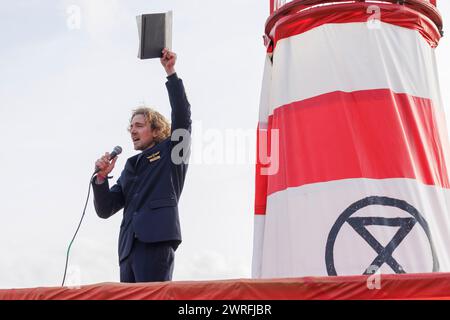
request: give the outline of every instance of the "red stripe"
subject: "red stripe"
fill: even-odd
[[[331,6],[319,7],[278,18],[274,26],[266,30],[273,42],[273,46],[268,48],[269,52],[273,50],[279,40],[303,33],[325,24],[334,23],[352,23],[356,22],[363,23],[367,22],[373,15],[372,11],[368,11],[368,7],[374,3],[353,3],[351,4],[339,4]],[[439,31],[434,23],[424,15],[414,10],[407,7],[398,5],[376,3],[380,10],[380,20],[387,23],[418,31],[432,47],[436,47],[441,37]],[[267,26],[274,24],[268,22]]]
[[[255,209],[255,214],[265,214],[266,210],[267,195],[267,191],[268,175],[261,175],[262,169],[268,164],[262,164],[267,162],[259,156],[260,148],[262,142],[261,139],[262,134],[267,130],[262,130],[258,124],[257,137],[257,158],[255,178],[255,205],[254,203]],[[270,141],[266,144],[268,145],[267,150],[271,150],[269,145]]]
[[[370,178],[375,179],[398,178],[409,178],[418,180],[425,184],[450,188],[447,169],[448,153],[448,143],[447,134],[442,124],[444,116],[436,111],[429,99],[414,97],[404,94],[397,94],[387,89],[347,92],[335,92],[293,103],[277,108],[269,119],[269,128],[278,129],[280,137],[279,170],[277,174],[268,177],[267,194],[307,184],[353,178]],[[260,186],[256,190],[264,187]]]

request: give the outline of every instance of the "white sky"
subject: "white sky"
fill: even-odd
[[[2,208],[0,230],[0,288],[48,286],[59,286],[62,280],[66,249],[78,223],[85,200],[89,179],[96,157],[120,144],[124,150],[116,165],[113,182],[119,175],[127,158],[135,154],[126,129],[131,110],[144,101],[169,116],[170,112],[163,70],[158,60],[140,60],[136,58],[138,44],[135,16],[139,14],[174,10],[174,51],[178,53],[177,72],[184,81],[192,109],[194,128],[193,162],[190,166],[180,204],[183,241],[176,254],[174,280],[250,278],[253,232],[254,169],[255,135],[265,50],[262,41],[265,21],[268,15],[268,1],[166,0],[62,0],[58,1],[18,0],[2,4],[0,11],[0,153],[2,183],[0,189]],[[78,270],[82,284],[118,281],[117,240],[122,212],[105,221],[96,216],[91,199],[79,234],[72,248],[70,262],[71,270]],[[450,40],[445,36],[436,52],[443,100],[448,114],[450,106]],[[234,134],[249,142],[237,155],[246,159],[243,163],[217,164],[221,151],[233,158],[238,151],[224,140]],[[67,25],[71,4],[81,9],[80,29],[71,29]],[[450,1],[440,1],[443,18],[450,21]]]

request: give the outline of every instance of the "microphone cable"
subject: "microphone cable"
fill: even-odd
[[[71,241],[68,247],[67,254],[66,252],[66,257],[64,273],[62,284],[61,286],[64,287],[64,285],[66,277],[67,270],[69,257],[71,247],[74,241],[79,230],[85,215],[86,210],[89,199],[91,189],[91,185],[96,174],[96,171],[91,177],[89,181],[88,193],[87,196],[85,205],[82,214],[80,221]]]

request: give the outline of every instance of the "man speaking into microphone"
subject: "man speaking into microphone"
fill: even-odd
[[[134,148],[142,152],[128,159],[117,183],[109,189],[108,174],[113,170],[117,157],[110,159],[109,152],[95,162],[98,172],[93,180],[94,204],[98,216],[106,219],[120,210],[124,209],[119,236],[119,247],[120,281],[132,283],[137,282],[168,281],[172,279],[175,251],[181,242],[179,215],[177,206],[183,187],[188,165],[191,119],[190,105],[187,99],[182,81],[175,72],[176,54],[164,48],[160,61],[167,74],[166,86],[168,91],[171,108],[171,124],[158,112],[149,108],[138,108],[132,112],[129,129]],[[180,145],[188,146],[180,149]]]

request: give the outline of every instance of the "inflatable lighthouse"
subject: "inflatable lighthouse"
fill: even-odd
[[[267,51],[261,97],[258,131],[255,202],[253,276],[259,278],[350,275],[381,273],[421,273],[450,271],[450,185],[448,169],[450,164],[448,134],[437,75],[435,51],[443,34],[441,17],[435,1],[417,0],[352,1],[300,0],[288,2],[271,0],[271,14],[266,23],[265,40]]]

